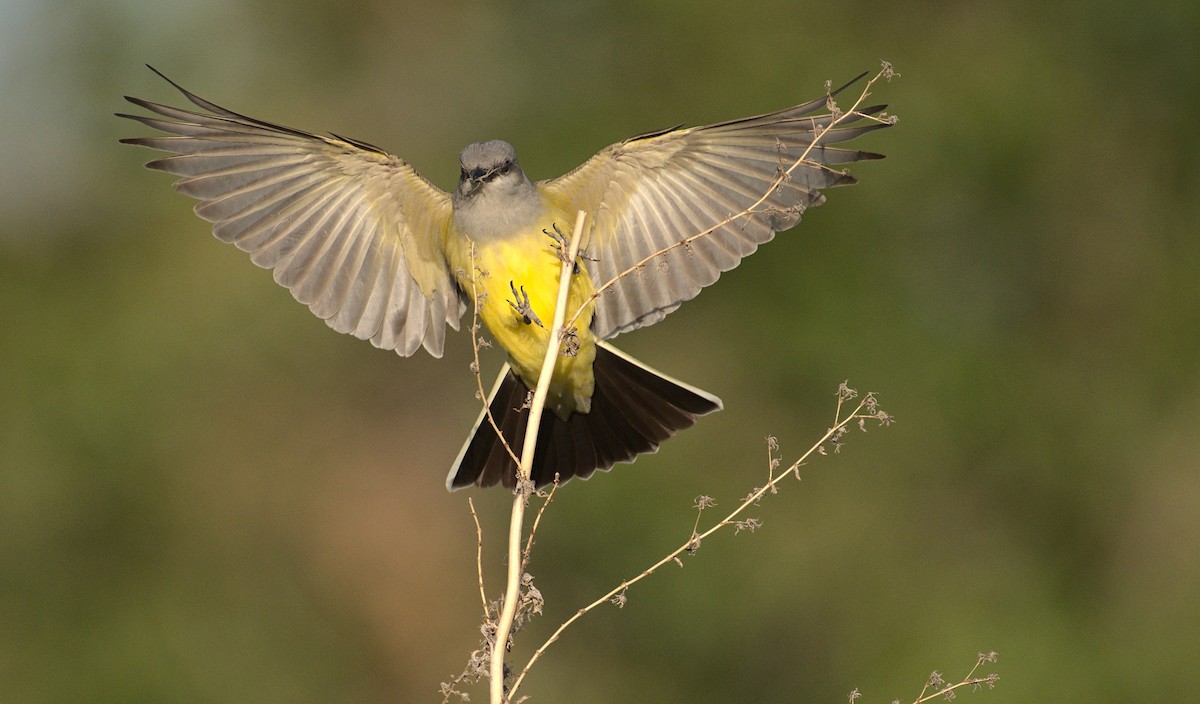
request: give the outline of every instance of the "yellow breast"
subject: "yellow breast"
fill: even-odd
[[[463,291],[480,293],[479,315],[494,339],[508,354],[511,366],[530,389],[535,386],[543,361],[555,310],[561,267],[556,240],[542,231],[554,232],[553,225],[569,236],[574,217],[557,208],[547,207],[545,216],[534,227],[515,232],[507,237],[474,243],[455,232],[447,233],[446,251]],[[592,366],[595,356],[595,343],[590,327],[594,305],[592,301],[576,321],[574,337],[568,354],[559,354],[546,403],[564,420],[571,412],[588,412],[594,385]],[[572,278],[565,315],[570,318],[594,291],[594,285],[581,263]]]

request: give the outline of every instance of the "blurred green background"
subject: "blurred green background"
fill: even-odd
[[[1200,629],[1200,144],[1193,126],[1200,106],[1200,6],[1195,3],[815,3],[295,2],[73,3],[0,0],[0,295],[6,303],[0,335],[0,702],[430,702],[479,642],[474,530],[464,493],[446,494],[443,476],[476,414],[466,335],[452,336],[445,359],[401,358],[329,330],[235,249],[217,242],[165,176],[140,167],[153,153],[116,144],[146,130],[113,117],[124,93],[179,104],[174,92],[141,65],[149,62],[204,97],[259,118],[366,139],[402,155],[445,189],[453,185],[460,147],[493,136],[512,140],[535,179],[562,173],[607,144],[649,129],[744,116],[801,102],[887,58],[903,76],[874,92],[902,121],[857,143],[890,156],[852,169],[860,179],[658,326],[619,338],[623,347],[655,366],[724,397],[727,408],[634,465],[562,489],[545,517],[532,567],[548,610],[517,643],[517,663],[567,615],[686,539],[699,493],[728,508],[765,477],[765,435],[778,435],[785,458],[797,456],[830,422],[838,382],[878,392],[897,425],[860,435],[754,511],[762,530],[708,539],[698,555],[629,591],[629,605],[591,614],[551,650],[524,685],[534,702],[838,702],[857,686],[871,703],[913,698],[932,669],[960,678],[981,650],[999,650],[1000,688],[972,702],[1189,700]],[[507,495],[478,492],[490,593],[499,593]]]

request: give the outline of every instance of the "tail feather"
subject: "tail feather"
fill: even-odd
[[[628,392],[626,398],[622,400],[621,407],[627,409],[636,430],[645,436],[651,442],[659,443],[670,437],[679,426],[687,427],[693,422],[694,416],[672,405],[652,403],[655,397],[651,390],[629,384],[628,379],[622,390]]]
[[[549,484],[558,476],[561,483],[573,477],[587,478],[597,470],[606,471],[616,463],[633,461],[639,454],[655,452],[660,444],[677,432],[694,424],[698,416],[721,409],[719,398],[661,374],[607,344],[599,343],[593,367],[595,382],[590,413],[572,413],[565,421],[548,409],[543,412],[531,477],[538,487]],[[474,484],[483,487],[499,484],[512,488],[515,484],[516,466],[485,414],[481,414],[446,480],[450,491]],[[488,400],[488,408],[512,450],[520,454],[530,409],[524,406],[529,389],[506,364]]]
[[[547,457],[548,465],[556,467],[576,467],[580,465],[572,430],[571,423],[552,423],[548,426],[539,440],[544,441],[547,446],[543,451],[550,453]]]
[[[636,447],[646,444],[656,446],[674,433],[672,427],[663,423],[648,406],[655,397],[649,397],[636,387],[621,387],[615,395],[613,408],[619,408],[623,411],[621,419],[624,425],[623,438],[627,446]]]
[[[593,467],[599,466],[605,462],[596,452],[596,442],[592,435],[582,423],[567,423],[571,433],[570,443],[574,446],[576,454],[576,466],[582,466],[589,465]],[[610,461],[607,466],[612,466]]]
[[[472,433],[472,440],[463,447],[455,466],[476,467],[477,477],[472,479],[483,485],[491,485],[502,481],[501,473],[507,463],[512,464],[508,452],[485,416],[481,414]],[[513,411],[524,405],[526,389],[505,365],[489,397],[489,406],[493,416],[503,435],[515,447],[514,452],[520,452],[520,444],[516,437],[518,431],[523,432],[522,414]],[[448,482],[448,487],[452,490],[464,485],[453,485]]]
[[[616,420],[610,421],[607,416],[610,406],[602,402],[598,402],[594,393],[592,407],[586,424],[578,421],[575,425],[581,434],[588,438],[592,445],[596,460],[593,464],[597,467],[611,467],[617,462],[626,459],[629,455],[620,439],[619,422]],[[614,422],[618,427],[614,428]]]

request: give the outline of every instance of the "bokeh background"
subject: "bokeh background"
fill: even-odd
[[[860,435],[754,511],[762,530],[708,539],[698,555],[629,591],[628,605],[591,614],[554,646],[524,685],[533,702],[839,702],[856,687],[872,702],[913,699],[931,669],[961,678],[981,649],[999,651],[1000,688],[964,697],[992,702],[1187,701],[1200,633],[1200,145],[1194,125],[1200,106],[1200,6],[1195,3],[571,2],[198,1],[73,3],[0,0],[0,500],[0,702],[39,704],[90,702],[438,702],[437,685],[459,671],[479,641],[474,529],[464,493],[447,495],[442,479],[476,413],[466,335],[452,337],[445,359],[401,358],[329,330],[235,249],[217,242],[165,176],[140,168],[152,153],[116,143],[145,130],[115,118],[125,94],[178,103],[180,97],[141,65],[147,61],[202,95],[255,117],[367,139],[402,155],[445,189],[454,184],[457,151],[471,140],[506,137],[535,179],[560,174],[610,142],[653,128],[733,118],[801,102],[887,58],[902,76],[876,88],[901,122],[858,143],[890,157],[853,168],[862,184],[830,192],[829,202],[661,324],[619,339],[632,354],[723,397],[727,408],[635,465],[562,489],[544,519],[532,570],[548,604],[517,646],[518,663],[567,615],[686,539],[700,493],[728,508],[765,477],[765,436],[778,436],[785,457],[795,457],[829,425],[838,382],[877,392],[897,425]],[[499,593],[507,496],[474,494],[483,525],[489,593]]]

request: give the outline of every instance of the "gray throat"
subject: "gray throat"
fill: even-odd
[[[454,222],[459,233],[476,241],[500,239],[519,234],[536,224],[543,210],[541,199],[534,185],[523,173],[518,171],[507,178],[483,184],[473,193],[462,195],[457,191],[453,194],[452,202]]]

